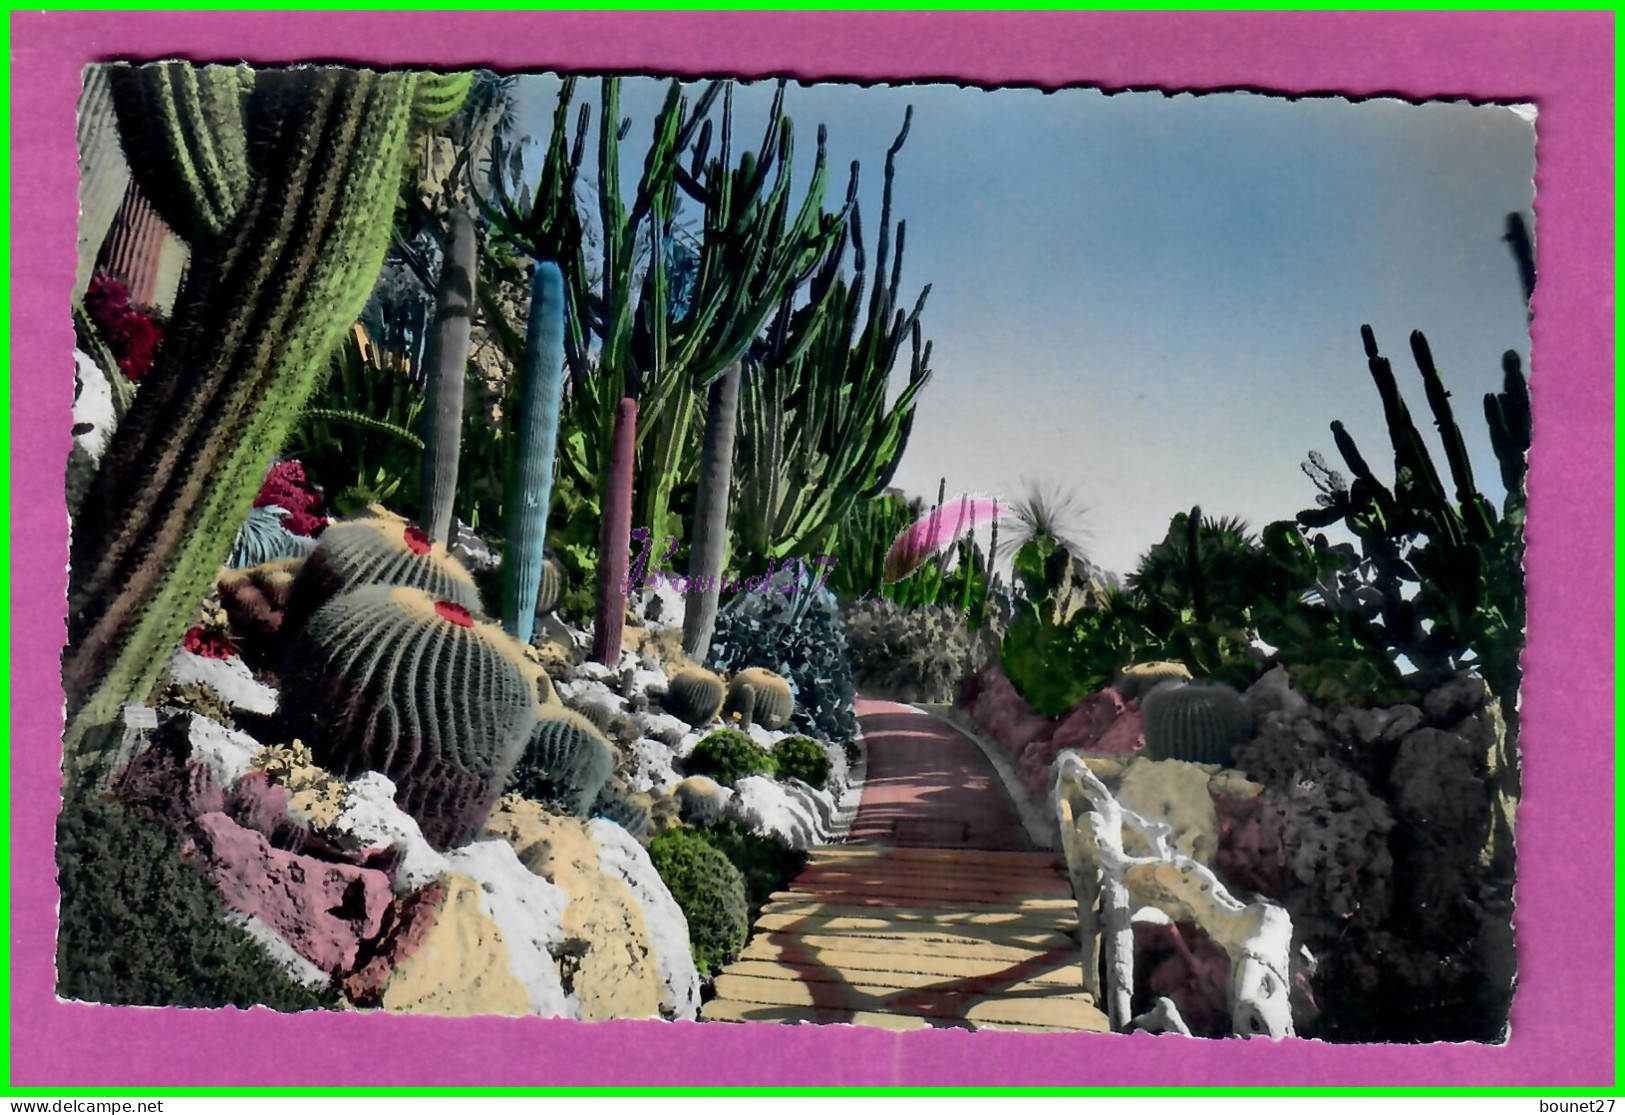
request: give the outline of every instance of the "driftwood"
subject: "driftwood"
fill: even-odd
[[[1055,804],[1068,866],[1077,900],[1083,948],[1083,986],[1102,1002],[1115,1031],[1131,1025],[1130,1003],[1134,986],[1132,925],[1137,911],[1147,908],[1159,912],[1144,920],[1189,921],[1201,927],[1229,958],[1228,996],[1234,1033],[1243,1036],[1291,1037],[1290,982],[1291,924],[1285,909],[1264,901],[1244,903],[1232,896],[1208,867],[1171,849],[1169,827],[1124,808],[1075,752],[1064,752],[1056,761]],[[1151,848],[1151,855],[1131,856],[1123,848],[1124,825],[1139,832]],[[1104,988],[1098,973],[1105,971]]]

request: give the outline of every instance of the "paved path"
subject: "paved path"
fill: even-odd
[[[1074,900],[1053,853],[1032,851],[1001,784],[979,749],[950,725],[899,705],[860,699],[858,709],[868,747],[868,777],[848,844],[814,848],[804,871],[766,906],[742,955],[716,978],[717,997],[702,1008],[702,1018],[718,1021],[844,1022],[902,1029],[936,1026],[1025,1030],[1107,1030],[1107,1019],[1081,989]]]

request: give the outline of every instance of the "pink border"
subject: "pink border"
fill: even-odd
[[[1487,13],[559,14],[13,13],[13,239],[14,692],[36,697],[13,705],[13,1086],[109,1086],[982,1085],[1115,1086],[1601,1085],[1613,1082],[1612,539],[1613,13]],[[1087,81],[1104,87],[1229,88],[1520,99],[1539,103],[1539,290],[1533,379],[1537,427],[1529,521],[1530,617],[1520,912],[1523,979],[1509,1045],[1337,1048],[1306,1043],[1168,1043],[1159,1039],[933,1033],[898,1035],[848,1029],[538,1022],[137,1010],[56,1004],[52,992],[53,909],[52,821],[57,803],[60,711],[56,658],[64,622],[65,517],[56,496],[68,444],[70,322],[64,308],[74,266],[74,104],[80,65],[110,54],[280,61],[338,56],[388,63],[794,75],[811,78],[938,78],[1048,85]]]

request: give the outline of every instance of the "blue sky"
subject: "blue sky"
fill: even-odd
[[[1015,497],[1028,479],[1071,490],[1085,505],[1089,556],[1106,567],[1127,572],[1181,509],[1241,517],[1258,527],[1312,505],[1316,491],[1298,467],[1312,448],[1337,461],[1328,423],[1342,419],[1380,474],[1392,468],[1381,408],[1364,363],[1358,327],[1372,324],[1421,425],[1428,415],[1407,343],[1412,328],[1425,331],[1453,398],[1482,490],[1499,500],[1499,479],[1481,417],[1481,395],[1499,386],[1502,351],[1528,352],[1528,331],[1515,270],[1501,237],[1507,212],[1533,207],[1534,127],[1508,107],[1271,98],[1252,94],[1180,95],[964,89],[946,86],[790,86],[801,173],[811,166],[817,123],[827,123],[837,198],[850,160],[861,161],[866,235],[873,244],[884,155],[910,103],[914,125],[898,161],[894,209],[909,225],[903,279],[906,298],[932,283],[924,324],[934,367],[896,483],[933,499],[943,476],[951,490]],[[624,177],[634,181],[664,85],[634,78],[623,85],[622,113],[633,118]],[[524,81],[519,126],[544,141],[559,85],[547,77]],[[743,88],[734,109],[740,134],[757,143],[772,87]],[[578,94],[597,104],[597,82],[582,82]]]

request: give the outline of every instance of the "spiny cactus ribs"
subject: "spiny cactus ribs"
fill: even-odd
[[[730,681],[728,689],[728,703],[724,712],[739,712],[741,720],[748,725],[756,721],[770,729],[778,729],[789,723],[793,710],[793,699],[787,680],[765,668],[753,667],[741,671]]]
[[[472,576],[446,552],[444,545],[432,542],[423,530],[395,516],[354,519],[331,524],[302,566],[291,589],[283,624],[286,630],[297,630],[312,614],[334,597],[355,587],[369,585],[403,586],[420,589],[436,598],[455,603],[474,615],[479,611],[479,597]]]
[[[1249,738],[1253,727],[1252,717],[1236,690],[1220,684],[1178,684],[1154,688],[1143,699],[1145,745],[1147,756],[1156,759],[1176,759],[1193,762],[1229,765],[1234,747]]]
[[[560,808],[579,816],[586,816],[612,773],[615,758],[609,745],[592,725],[578,714],[562,708],[548,709],[537,723],[521,758],[507,781],[507,789],[527,798]]]
[[[318,610],[289,649],[282,672],[284,716],[292,733],[308,742],[318,763],[345,778],[376,770],[396,782],[396,802],[418,821],[428,842],[443,849],[477,836],[523,750],[538,715],[535,684],[512,662],[512,652],[501,645],[508,637],[492,625],[476,622],[464,606],[411,588],[381,585],[345,592]]]

